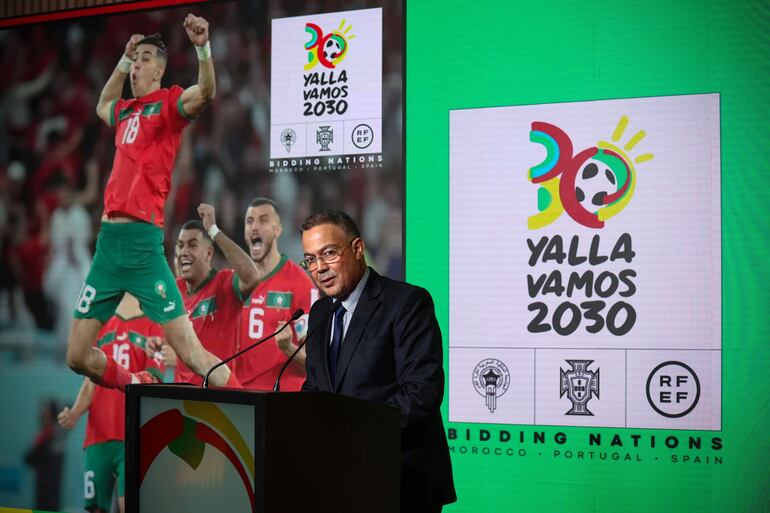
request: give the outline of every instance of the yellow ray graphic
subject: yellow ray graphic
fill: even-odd
[[[225,414],[214,403],[186,400],[183,403],[185,411],[190,415],[205,421],[224,435],[227,440],[231,442],[246,467],[253,478],[255,474],[254,459],[253,455],[240,433]]]
[[[628,151],[632,150],[641,140],[643,140],[647,133],[643,130],[640,130],[628,141],[624,147],[625,150]]]
[[[629,122],[629,118],[624,114],[620,119],[612,135],[612,141],[616,142],[620,140]]]
[[[648,161],[654,158],[654,154],[647,153],[637,157],[634,161],[635,163],[640,164],[644,162]]]
[[[343,28],[346,22],[345,18],[344,20],[343,18],[338,28],[338,31],[342,31]],[[348,28],[349,31],[352,26],[351,24],[351,27]],[[347,32],[346,30],[345,32]]]

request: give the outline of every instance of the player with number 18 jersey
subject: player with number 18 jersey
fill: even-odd
[[[92,265],[77,301],[68,341],[67,362],[70,368],[103,386],[120,390],[136,378],[93,344],[101,327],[112,315],[125,292],[137,298],[144,313],[155,322],[162,324],[166,341],[196,373],[203,374],[220,360],[203,348],[185,314],[183,300],[164,255],[163,238],[163,211],[170,187],[175,158],[180,146],[182,129],[215,98],[216,83],[209,39],[209,23],[204,19],[188,13],[182,25],[198,56],[198,83],[183,90],[180,86],[161,88],[161,82],[168,63],[168,55],[160,33],[149,35],[133,34],[126,45],[124,53],[102,89],[96,108],[97,116],[110,127],[116,127],[116,154],[104,197],[104,213]],[[224,365],[211,376],[213,385],[239,387],[230,369]],[[125,81],[129,77],[133,99],[121,99]]]
[[[164,224],[164,206],[170,190],[173,166],[180,145],[182,130],[192,121],[184,112],[181,102],[183,90],[179,85],[168,88],[162,88],[140,98],[118,99],[113,102],[110,111],[110,124],[116,127],[115,138],[116,151],[111,174],[106,187],[104,198],[104,215],[109,218],[117,216],[127,216],[156,225],[162,228]]]

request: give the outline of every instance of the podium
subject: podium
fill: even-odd
[[[396,408],[326,392],[261,392],[226,389],[204,389],[187,385],[146,384],[128,386],[126,392],[126,511],[132,513],[182,512],[233,513],[351,512],[392,513],[400,509],[400,414]]]

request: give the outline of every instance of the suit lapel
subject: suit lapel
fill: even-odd
[[[366,330],[370,319],[380,305],[380,301],[379,296],[382,288],[380,281],[380,276],[370,268],[370,275],[356,307],[348,329],[343,340],[337,367],[336,382],[333,387],[333,390],[338,390],[340,384],[344,377],[351,359]],[[328,364],[326,370],[328,378]]]
[[[333,308],[334,302],[330,298],[326,309],[324,307],[324,313],[320,316],[325,317],[324,326],[319,328],[320,332],[317,338],[319,345],[319,361],[317,366],[320,371],[320,378],[326,386],[328,390],[334,390],[334,386],[331,382],[328,364],[328,355],[330,339],[331,326],[333,315],[329,315],[329,311]]]

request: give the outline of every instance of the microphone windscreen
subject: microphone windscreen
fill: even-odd
[[[295,321],[304,315],[305,312],[304,311],[302,308],[298,308],[293,314],[291,318],[291,321]]]

